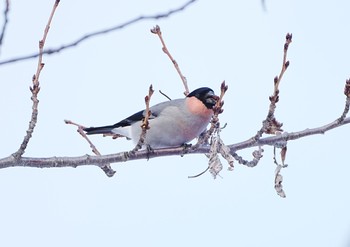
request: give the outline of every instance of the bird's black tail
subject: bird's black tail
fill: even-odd
[[[90,135],[93,134],[109,134],[113,133],[112,131],[115,127],[112,125],[109,126],[95,127],[84,128],[83,130],[87,133],[86,134]]]

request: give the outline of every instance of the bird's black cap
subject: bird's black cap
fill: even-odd
[[[195,97],[201,101],[202,101],[205,106],[211,110],[216,103],[218,97],[217,97],[212,89],[207,87],[202,87],[192,91],[189,95],[188,93],[187,97]]]

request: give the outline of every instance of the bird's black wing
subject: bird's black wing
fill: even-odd
[[[142,110],[140,111],[113,125],[114,128],[129,126],[135,122],[140,121],[144,118],[145,114],[145,110]],[[168,106],[170,106],[174,104],[174,102],[177,102],[177,100],[170,100],[172,101],[168,101],[157,104],[151,107],[150,108],[151,114],[149,118],[150,119],[152,119],[156,117],[160,114],[161,114],[162,110]]]
[[[138,112],[115,124],[112,126],[115,128],[129,126],[135,122],[140,121],[144,118],[144,110],[142,110]]]

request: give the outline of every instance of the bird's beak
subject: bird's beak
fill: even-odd
[[[214,107],[219,99],[219,97],[218,96],[214,94],[210,94],[206,99],[206,104],[212,108]]]

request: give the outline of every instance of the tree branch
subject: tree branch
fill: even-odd
[[[188,7],[188,6],[197,1],[198,0],[190,0],[181,6],[163,13],[151,15],[142,15],[133,19],[127,21],[121,24],[108,28],[98,31],[89,33],[79,38],[74,41],[60,46],[55,48],[49,48],[43,51],[42,54],[50,55],[61,52],[63,50],[77,46],[81,43],[91,38],[109,33],[126,27],[130,25],[138,22],[143,20],[160,19],[166,18],[174,14],[182,11]],[[0,61],[0,65],[2,65],[16,62],[35,58],[39,56],[39,53],[35,53],[28,55],[22,56]]]
[[[177,148],[173,148],[157,149],[150,153],[149,151],[145,150],[138,151],[131,155],[129,151],[114,154],[95,156],[86,155],[77,157],[50,157],[46,158],[28,157],[21,157],[16,159],[12,156],[0,159],[0,169],[11,167],[25,167],[44,168],[67,167],[75,167],[90,165],[101,167],[108,163],[119,163],[133,160],[146,159],[167,156],[179,156],[184,155],[183,148],[182,146]],[[228,145],[231,153],[235,153],[237,151],[253,147],[266,145],[273,146],[281,142],[291,141],[317,134],[323,134],[330,130],[350,123],[350,117],[346,117],[341,123],[337,120],[323,126],[318,127],[301,131],[288,133],[286,132],[280,135],[262,138],[259,139],[256,143],[252,143],[250,139],[236,144]],[[189,150],[185,155],[190,154],[204,154],[209,152],[210,147],[206,145],[207,146],[202,146],[194,150]]]

